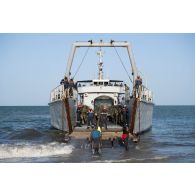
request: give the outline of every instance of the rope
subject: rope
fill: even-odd
[[[76,71],[73,77],[73,79],[74,79],[80,68],[83,63],[85,58],[86,58],[87,55],[90,47],[88,47],[87,50],[86,50],[81,62]]]
[[[118,56],[121,63],[128,76],[128,77],[131,82],[132,83],[133,83],[131,77],[130,79],[130,75],[129,75],[127,70],[118,52],[116,48],[115,49],[115,45],[114,48],[117,55]]]

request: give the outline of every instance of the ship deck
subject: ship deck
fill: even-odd
[[[119,137],[121,137],[122,133],[122,127],[118,125],[109,125],[107,130],[106,131],[103,127],[102,132],[102,140],[106,140],[113,139]],[[72,138],[81,139],[86,139],[90,138],[90,134],[92,130],[90,127],[88,130],[86,125],[85,125],[81,127],[75,127],[73,131],[70,135]]]

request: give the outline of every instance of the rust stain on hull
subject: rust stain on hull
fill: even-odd
[[[134,126],[135,126],[136,114],[138,102],[138,98],[134,98],[136,99],[134,100],[132,110],[131,119],[129,132],[132,134],[133,134]]]
[[[66,111],[66,116],[68,117],[66,117],[68,125],[69,133],[72,133],[73,131],[71,120],[70,109],[70,107],[69,102],[67,97],[64,98],[64,103]]]

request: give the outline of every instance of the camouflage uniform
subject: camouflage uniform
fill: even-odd
[[[107,117],[108,113],[105,111],[103,112],[101,112],[100,117],[100,127],[102,130],[103,125],[107,131]]]
[[[84,105],[81,110],[81,120],[83,125],[86,124],[87,120],[87,118],[88,106]]]
[[[87,124],[89,128],[91,126],[94,125],[94,114],[93,110],[89,110],[87,113]]]
[[[123,125],[126,125],[128,122],[128,110],[125,106],[122,111]]]
[[[82,108],[78,107],[76,112],[77,114],[77,122],[76,120],[77,126],[81,126],[81,109]]]

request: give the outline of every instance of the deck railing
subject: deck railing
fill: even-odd
[[[138,90],[137,92],[136,90],[136,96],[140,98],[139,99],[143,101],[152,102],[153,100],[152,93],[148,88],[143,85],[141,85]]]
[[[70,90],[70,88],[66,89],[64,89],[64,85],[60,85],[58,86],[51,91],[50,100],[50,102],[52,102],[56,101],[61,100],[67,96],[69,98],[76,98],[76,93],[77,93],[75,89],[73,87],[72,89],[72,93],[70,93],[71,88]]]

